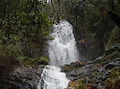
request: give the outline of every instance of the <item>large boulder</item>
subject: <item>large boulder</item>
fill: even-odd
[[[9,88],[12,89],[37,89],[37,86],[40,79],[40,77],[42,73],[42,71],[44,67],[44,65],[41,65],[37,68],[39,69],[35,69],[31,67],[26,67],[22,65],[22,66],[17,67],[14,71],[10,76],[9,81],[11,87]]]
[[[93,89],[109,89],[104,87],[107,85],[105,85],[105,81],[108,77],[108,75],[112,72],[110,71],[120,66],[120,58],[116,58],[115,60],[111,61],[104,65],[100,65],[100,63],[96,62],[101,60],[103,59],[98,60],[94,62],[88,62],[85,64],[81,66],[81,65],[77,66],[73,66],[73,64],[76,65],[76,64],[77,63],[73,63],[69,65],[63,67],[63,71],[65,72],[67,76],[72,82],[77,82],[75,81],[82,80],[80,81],[84,83],[83,84],[85,83],[86,84],[88,83],[92,88]],[[80,62],[79,63],[80,65]],[[77,64],[78,65],[78,62]]]

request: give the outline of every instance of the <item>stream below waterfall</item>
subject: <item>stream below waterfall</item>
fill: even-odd
[[[48,41],[49,46],[48,47],[48,51],[50,62],[49,60],[49,65],[45,66],[44,70],[43,68],[43,74],[42,72],[41,78],[38,85],[38,89],[63,89],[67,88],[69,81],[69,79],[67,79],[65,73],[61,72],[61,68],[60,67],[66,64],[69,64],[73,62],[78,61],[78,53],[75,40],[73,33],[73,28],[71,24],[65,20],[61,20],[60,23],[56,24],[53,24],[53,33],[52,31],[51,36],[55,39],[53,40]]]

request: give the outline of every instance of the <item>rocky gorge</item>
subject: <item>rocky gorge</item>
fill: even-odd
[[[86,89],[119,89],[120,87],[119,82],[120,70],[119,72],[120,66],[120,44],[117,44],[117,45],[110,47],[112,48],[107,49],[104,55],[97,58],[93,61],[89,61],[85,62],[84,61],[78,62],[74,62],[68,65],[66,65],[62,67],[62,71],[66,73],[68,79],[72,80],[69,82],[68,89],[72,89],[74,87],[79,87],[75,89],[85,89],[81,86],[85,87],[88,83],[90,88],[84,88]],[[26,67],[23,65],[15,69],[15,70],[9,78],[9,84],[13,86],[9,88],[12,89],[36,89],[42,73],[45,66],[46,65],[41,65],[36,69],[35,69],[31,67]],[[111,57],[108,57],[113,59],[109,61],[104,61],[107,56]],[[111,52],[114,52],[116,49],[117,53],[115,55],[110,56],[111,55]],[[74,82],[79,81],[79,82],[77,86],[77,84]],[[79,84],[80,82],[83,85]],[[71,83],[72,81],[72,85]],[[117,55],[119,56],[116,56]]]
[[[84,89],[82,88],[79,87],[85,86],[88,84],[89,84],[90,88],[91,89],[119,89],[120,87],[120,82],[119,80],[120,72],[119,68],[120,70],[120,44],[116,44],[118,45],[113,46],[109,49],[106,50],[104,56],[99,56],[101,57],[95,58],[97,59],[93,61],[81,62],[72,63],[71,65],[67,65],[63,67],[63,70],[72,81],[70,81],[74,83],[72,84],[70,83],[69,87],[77,87],[76,89]],[[79,84],[76,86],[76,81],[80,81],[79,80],[84,84],[80,85]],[[107,56],[109,58],[111,59],[113,60],[111,60],[105,61]],[[113,55],[110,55],[115,52],[113,51],[117,51],[117,53]],[[85,89],[89,89],[89,88],[85,88]]]
[[[6,18],[5,20],[2,15],[0,18],[0,31],[1,29],[0,38],[0,89],[63,89],[63,87],[66,87],[65,89],[120,89],[120,23],[119,0],[74,0],[56,0],[51,3],[41,3],[37,0],[30,1],[24,0],[21,3],[17,2],[12,2],[12,4],[0,3],[1,7],[8,8],[12,8],[14,11],[7,16],[7,8],[5,13],[4,9],[0,9],[1,13],[5,14]],[[22,18],[15,23],[14,27],[13,26],[14,18]],[[13,17],[10,16],[15,11],[17,11]],[[7,30],[5,30],[10,25],[12,27]],[[2,2],[7,2],[7,0],[3,0]],[[51,86],[56,85],[62,84],[59,86]],[[27,26],[23,28],[23,24]],[[53,65],[57,67],[49,67]],[[34,8],[30,10],[27,8]],[[12,21],[11,19],[7,17],[11,17]],[[68,87],[66,86],[68,82]],[[15,28],[14,31],[12,28]],[[11,7],[7,6],[11,5]],[[64,79],[61,78],[64,77]],[[64,84],[62,82],[63,80]]]

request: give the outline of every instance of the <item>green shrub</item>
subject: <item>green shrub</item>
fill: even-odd
[[[108,78],[105,80],[105,84],[106,88],[113,89],[117,89],[114,87],[119,86],[120,82],[119,83],[120,79],[120,66],[116,68],[109,73]]]

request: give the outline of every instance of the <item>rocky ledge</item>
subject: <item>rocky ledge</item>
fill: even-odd
[[[71,65],[66,65],[62,67],[62,71],[64,71],[69,79],[71,80],[69,84],[68,89],[74,89],[72,88],[77,89],[120,89],[120,54],[118,46],[120,46],[119,44],[117,47],[113,47],[109,49],[107,49],[105,55],[97,58],[96,59],[95,61],[81,62],[76,62],[69,64]]]
[[[8,80],[9,80],[9,85],[10,85],[8,89],[37,89],[37,86],[40,79],[40,77],[42,73],[42,71],[44,67],[44,65],[41,65],[37,68],[39,69],[35,69],[31,67],[26,67],[23,65],[22,65],[18,67],[14,70],[13,74],[12,72],[11,74]]]
[[[119,78],[120,76],[120,58],[117,58],[117,59],[103,66],[98,65],[97,63],[89,62],[87,63],[79,62],[79,65],[76,66],[76,62],[71,64],[72,65],[67,65],[62,68],[64,70],[61,70],[65,72],[67,76],[71,81],[69,84],[69,87],[68,89],[72,89],[70,87],[75,87],[77,83],[74,82],[78,82],[83,83],[83,85],[84,86],[88,85],[88,83],[91,88],[90,89],[107,89],[111,89],[111,88],[106,88],[109,86],[106,86],[106,81],[109,77],[110,73],[112,73],[112,71],[117,72],[119,71],[118,76]],[[120,85],[119,85],[118,84],[119,88],[115,88],[116,89],[120,89],[120,87]],[[74,88],[77,89],[81,89],[83,88]],[[82,85],[80,86],[78,84],[78,87],[80,87],[82,86]],[[113,71],[117,69],[118,69],[117,71]],[[87,89],[88,89],[90,88],[84,88]],[[120,84],[120,82],[119,80],[119,84]],[[115,89],[113,87],[112,89]],[[77,63],[78,65],[78,62]]]

